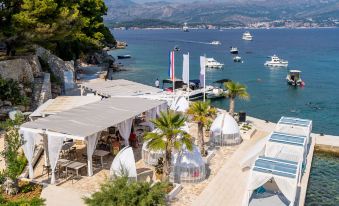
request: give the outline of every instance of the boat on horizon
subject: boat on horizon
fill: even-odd
[[[131,58],[131,55],[118,55],[117,58],[120,59],[127,59]]]
[[[185,32],[189,32],[189,29],[186,22],[185,22],[182,28],[183,31]]]
[[[238,54],[239,52],[237,47],[230,47],[230,53],[233,54]]]
[[[243,62],[241,57],[239,56],[235,56],[233,59],[234,62],[241,63]]]
[[[274,55],[268,58],[272,58],[270,59],[272,60],[266,61],[264,65],[270,67],[288,67],[288,61],[283,59],[280,59],[278,56]]]
[[[253,37],[249,31],[247,31],[243,33],[242,39],[248,41],[252,41],[253,39]]]
[[[205,63],[206,68],[211,68],[220,69],[225,65],[217,61],[213,58],[206,58],[206,65]]]
[[[301,78],[301,71],[299,70],[289,70],[289,71],[286,78],[287,82],[287,84],[288,84],[292,86],[304,86],[305,84]]]

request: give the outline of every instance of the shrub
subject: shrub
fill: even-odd
[[[141,182],[129,182],[127,177],[119,177],[106,183],[102,185],[100,191],[96,192],[92,196],[88,198],[84,198],[86,204],[90,206],[95,206],[99,205],[104,206],[143,206],[162,205],[166,205],[165,197],[166,193],[167,184],[163,183],[157,183],[151,187],[151,183]]]

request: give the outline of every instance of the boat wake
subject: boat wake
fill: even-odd
[[[211,45],[213,43],[209,42],[205,42],[195,41],[182,40],[178,40],[172,39],[174,40],[169,40],[169,42],[179,42],[188,43],[203,44]]]

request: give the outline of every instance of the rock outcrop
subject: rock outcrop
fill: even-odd
[[[32,83],[34,80],[32,68],[28,60],[24,59],[14,59],[12,60],[1,61],[0,64],[0,74],[3,78],[8,79],[12,79],[21,83]]]

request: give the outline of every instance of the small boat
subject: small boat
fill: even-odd
[[[242,39],[248,41],[252,41],[253,40],[253,36],[250,34],[251,33],[247,31],[243,33]]]
[[[229,79],[222,79],[220,80],[213,82],[213,86],[209,86],[213,88],[206,90],[206,98],[208,99],[212,99],[225,98],[227,94],[227,90],[225,89],[224,88],[224,83],[232,81]]]
[[[230,47],[230,53],[233,54],[238,54],[239,53],[237,48],[235,47]]]
[[[205,63],[206,68],[214,68],[219,69],[223,67],[225,65],[221,63],[220,63],[213,58],[206,58],[206,65]]]
[[[301,71],[299,70],[290,70],[288,74],[287,75],[286,79],[288,84],[294,86],[303,86],[306,84],[302,81],[301,76]]]
[[[234,62],[242,62],[242,58],[239,56],[235,56],[233,59]]]
[[[131,58],[131,55],[118,55],[117,58],[120,59],[127,59]]]
[[[189,29],[186,22],[185,21],[183,28],[181,29],[185,32],[189,32]]]
[[[287,67],[288,65],[288,61],[282,59],[281,60],[278,56],[274,55],[270,57],[271,59],[270,61],[266,61],[264,65],[270,67]]]
[[[214,45],[221,45],[221,42],[219,41],[213,41],[209,44]]]

